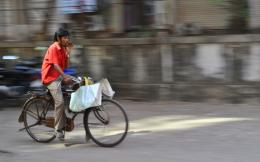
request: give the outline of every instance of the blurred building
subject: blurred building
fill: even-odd
[[[60,26],[69,28],[78,36],[86,37],[98,34],[110,36],[116,34],[122,34],[133,31],[150,31],[165,30],[172,34],[186,35],[187,34],[227,33],[226,30],[230,28],[230,23],[233,13],[230,6],[229,1],[203,0],[0,0],[0,11],[2,16],[0,18],[0,36],[2,39],[17,40],[33,39],[37,34],[42,35],[47,35],[47,38],[51,38],[52,33]],[[245,11],[243,20],[248,24],[247,30],[256,30],[260,28],[260,1],[256,0],[247,0],[248,11]],[[233,6],[238,7],[243,0],[238,1],[233,1]],[[234,11],[239,10],[233,7]],[[240,27],[239,23],[234,24]],[[44,39],[40,37],[38,39]]]
[[[55,1],[43,0],[1,0],[0,5],[0,11],[1,15],[0,21],[1,21],[0,25],[1,37],[8,40],[27,40],[33,38],[38,33],[42,32],[44,27],[45,23],[48,23],[48,28],[54,27],[52,25],[58,24],[65,21],[62,14],[57,14],[55,6]]]
[[[42,57],[45,52],[56,29],[61,26],[69,29],[74,37],[78,38],[73,53],[73,62],[82,74],[86,74],[98,80],[104,77],[108,78],[116,89],[120,89],[119,96],[140,99],[172,99],[188,101],[202,101],[207,98],[235,102],[259,100],[260,64],[260,34],[244,34],[248,33],[260,33],[260,0],[254,0],[0,0],[0,40],[0,56],[8,55],[15,56],[25,59],[29,59],[34,56]],[[87,38],[103,38],[108,36],[112,39],[84,39]],[[167,38],[155,37],[159,35],[170,36]],[[139,37],[128,39],[121,39],[121,37]],[[5,42],[5,40],[17,40],[18,42]],[[192,37],[181,37],[188,35],[196,35]]]

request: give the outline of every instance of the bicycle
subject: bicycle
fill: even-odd
[[[85,132],[86,137],[89,137],[95,143],[100,146],[105,147],[112,147],[117,145],[122,142],[125,138],[127,134],[128,130],[128,118],[126,113],[123,107],[116,100],[108,98],[102,98],[102,104],[99,106],[87,108],[87,109],[81,112],[75,112],[69,111],[65,114],[71,113],[72,117],[67,119],[67,124],[64,131],[71,132],[74,128],[74,120],[78,114],[83,114],[83,121]],[[19,122],[24,122],[24,128],[20,129],[21,130],[25,129],[32,139],[33,138],[36,142],[45,143],[50,142],[55,139],[54,126],[54,102],[50,93],[47,89],[44,93],[30,92],[30,97],[27,99],[22,108],[22,112],[19,118]],[[67,89],[62,89],[65,102],[66,101],[69,101],[71,93],[75,90]]]

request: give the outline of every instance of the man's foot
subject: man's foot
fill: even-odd
[[[56,136],[60,141],[64,141],[65,137],[64,132],[60,130],[57,130],[56,132]]]

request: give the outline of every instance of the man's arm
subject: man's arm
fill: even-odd
[[[71,51],[74,46],[72,43],[69,43],[69,44],[66,48],[67,61],[66,62],[66,68],[69,67],[70,63],[70,55]]]
[[[71,54],[67,53],[66,66],[64,67],[68,68],[70,65],[70,55]]]
[[[61,68],[58,64],[53,64],[54,67],[64,79],[65,78],[67,77]]]
[[[65,84],[70,84],[72,81],[72,76],[68,75],[65,74],[58,64],[53,64],[54,67],[61,75]]]

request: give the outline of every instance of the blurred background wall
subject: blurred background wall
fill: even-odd
[[[56,29],[61,26],[68,28],[74,33],[76,38],[105,37],[127,37],[131,36],[135,37],[154,36],[158,30],[167,31],[167,33],[173,36],[179,35],[204,34],[213,34],[250,33],[259,30],[260,24],[260,2],[257,0],[2,0],[0,3],[1,22],[0,26],[1,34],[1,38],[7,40],[24,40],[37,39],[41,40],[45,39],[48,40]]]
[[[220,101],[236,103],[241,102],[259,102],[260,60],[260,1],[256,0],[1,0],[0,5],[0,55],[13,54],[21,56],[25,58],[42,57],[47,47],[51,44],[54,31],[61,27],[67,28],[71,33],[71,39],[76,44],[73,54],[72,61],[80,73],[89,75],[98,80],[103,77],[107,77],[112,82],[112,86],[117,90],[119,97],[138,100],[167,100],[190,101]]]

